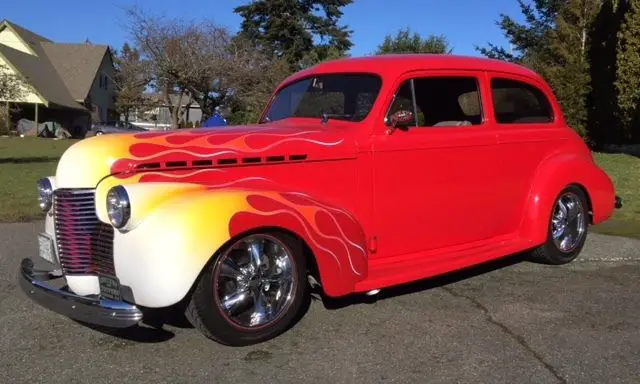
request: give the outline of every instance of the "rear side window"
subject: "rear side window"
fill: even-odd
[[[518,81],[503,79],[492,79],[491,84],[494,110],[496,121],[502,124],[520,124],[543,123],[549,123],[553,121],[553,115],[551,106],[545,95],[538,89],[528,84]]]

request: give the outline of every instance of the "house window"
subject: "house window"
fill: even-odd
[[[105,74],[104,81],[104,86],[105,90],[108,90],[108,78]]]

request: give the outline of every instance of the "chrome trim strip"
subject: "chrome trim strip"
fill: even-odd
[[[46,281],[51,280],[50,271],[35,270],[32,259],[22,259],[19,282],[22,289],[30,298],[42,306],[48,309],[73,319],[83,322],[113,328],[124,328],[136,325],[143,317],[142,311],[137,306],[122,301],[118,301],[80,296],[63,289],[59,289],[49,286]]]

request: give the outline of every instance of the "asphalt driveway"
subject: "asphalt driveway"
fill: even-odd
[[[640,383],[640,240],[591,235],[580,260],[568,266],[551,267],[522,262],[517,256],[491,265],[385,292],[374,302],[359,300],[314,302],[301,322],[277,339],[255,346],[239,348],[224,347],[206,339],[179,318],[159,330],[142,327],[117,335],[106,334],[86,327],[41,308],[26,298],[17,285],[17,269],[20,258],[37,252],[35,236],[41,227],[40,223],[0,224],[0,383],[110,383],[114,382],[151,383],[372,383],[376,382],[483,383]]]

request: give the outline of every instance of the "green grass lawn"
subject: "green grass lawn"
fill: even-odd
[[[616,210],[612,218],[601,224],[593,227],[593,231],[601,233],[640,238],[640,158],[634,156],[622,154],[611,154],[595,153],[594,157],[597,163],[612,179],[616,189],[616,194],[623,198],[623,205],[622,209]]]
[[[0,137],[0,197],[0,222],[13,222],[24,221],[44,217],[37,204],[36,181],[42,177],[54,175],[58,159],[65,150],[77,140],[58,140],[34,138]]]
[[[58,140],[31,138],[0,138],[0,207],[0,222],[15,222],[41,218],[42,214],[36,202],[36,181],[40,178],[45,176],[54,175],[58,158],[76,140]],[[596,153],[594,156],[598,165],[604,169],[613,180],[616,187],[616,193],[624,199],[624,205],[622,209],[616,211],[613,217],[603,224],[593,227],[594,232],[634,237],[640,238],[640,158],[622,154],[608,154]]]

